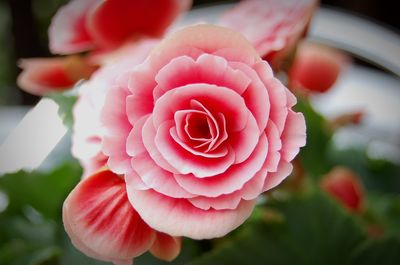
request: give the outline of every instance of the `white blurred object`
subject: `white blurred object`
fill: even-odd
[[[400,77],[400,36],[396,33],[386,28],[365,19],[333,9],[322,8],[314,15],[310,30],[310,37],[322,42],[324,42],[330,46],[334,46],[365,59],[374,64],[382,67]]]
[[[313,97],[311,101],[315,108],[327,117],[334,117],[347,112],[357,111],[361,110],[365,114],[361,125],[347,127],[342,129],[336,134],[334,139],[337,146],[345,148],[352,147],[366,146],[369,154],[374,157],[390,159],[394,162],[400,163],[400,78],[385,73],[380,71],[360,66],[352,65],[342,73],[334,86],[329,92]]]
[[[29,111],[19,124],[14,129],[0,146],[0,174],[11,173],[22,169],[31,170],[38,168],[61,139],[66,133],[67,129],[63,124],[57,113],[58,109],[58,105],[53,101],[49,99],[42,99],[33,109]]]

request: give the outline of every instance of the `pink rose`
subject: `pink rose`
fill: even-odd
[[[297,43],[306,33],[313,13],[318,3],[318,0],[244,0],[223,14],[218,23],[220,25],[231,28],[238,31],[244,35],[256,49],[262,58],[268,61],[274,68],[278,69],[290,53],[294,50]]]
[[[60,9],[54,17],[49,30],[50,49],[53,53],[68,54],[80,52],[93,49],[112,49],[120,45],[130,39],[136,39],[143,36],[154,37],[160,37],[166,29],[181,12],[190,8],[192,0],[154,0],[150,1],[136,0],[71,0],[68,4]]]
[[[100,120],[100,113],[105,101],[105,96],[107,92],[113,85],[114,79],[122,72],[132,69],[137,65],[143,62],[158,41],[154,39],[145,39],[136,43],[130,43],[117,51],[102,58],[104,65],[98,70],[94,74],[88,81],[81,85],[78,99],[73,110],[74,124],[72,142],[72,153],[80,162],[84,169],[84,176],[87,176],[97,171],[106,164],[107,158],[101,151],[101,146],[103,129]]]
[[[228,29],[209,25],[198,25],[181,30],[162,41],[142,64],[120,75],[114,86],[107,94],[101,116],[104,127],[102,152],[108,157],[108,166],[114,172],[125,176],[128,197],[132,207],[151,228],[172,236],[184,236],[196,239],[220,237],[231,231],[243,223],[251,213],[259,194],[276,186],[292,172],[291,162],[305,142],[305,123],[303,115],[292,110],[297,98],[274,77],[271,69],[242,35]]]

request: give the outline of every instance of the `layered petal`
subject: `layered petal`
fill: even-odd
[[[248,41],[239,33],[233,30],[229,30],[223,27],[219,27],[214,25],[197,25],[185,28],[164,39],[152,52],[149,59],[152,65],[157,72],[159,70],[174,58],[185,55],[189,56],[195,59],[204,53],[215,54],[229,50],[230,60],[233,61],[239,61],[252,64],[261,59]]]
[[[255,204],[255,200],[249,201],[242,201],[235,210],[203,210],[194,206],[185,199],[176,199],[162,195],[152,190],[138,191],[128,189],[128,196],[132,204],[146,223],[158,231],[166,233],[173,236],[184,236],[196,239],[203,239],[220,237],[225,235],[243,223],[251,213]],[[148,205],[157,205],[157,207],[148,207]]]

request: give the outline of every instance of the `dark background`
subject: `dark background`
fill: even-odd
[[[0,105],[25,105],[34,104],[39,98],[27,94],[16,88],[15,80],[19,70],[16,65],[16,61],[20,58],[39,57],[43,57],[50,56],[47,46],[47,28],[52,17],[60,5],[65,4],[68,0],[0,0]],[[385,25],[397,31],[400,29],[400,17],[397,6],[396,1],[368,0],[324,0],[320,2],[324,6],[329,6],[342,9],[355,14]],[[204,0],[194,0],[194,8],[202,5],[238,1]]]

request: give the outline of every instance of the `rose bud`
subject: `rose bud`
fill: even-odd
[[[346,55],[337,50],[321,45],[308,42],[303,42],[298,48],[293,64],[289,71],[289,82],[292,89],[302,89],[311,92],[323,93],[329,90],[334,84],[343,68],[349,60]]]
[[[17,80],[18,86],[23,90],[31,94],[41,96],[51,92],[57,92],[69,89],[75,85],[80,80],[89,78],[91,74],[95,71],[97,67],[91,64],[83,58],[76,56],[71,56],[67,57],[47,58],[22,59],[18,66],[23,69]]]
[[[319,1],[315,0],[244,0],[232,8],[225,12],[217,23],[221,25],[238,31],[244,35],[256,49],[260,56],[269,62],[272,67],[276,70],[281,70],[287,64],[299,41],[306,35],[312,16],[318,5]]]
[[[340,167],[335,167],[322,179],[321,184],[322,189],[324,190],[344,206],[351,211],[356,212],[361,212],[363,208],[363,202],[364,198],[363,189],[362,185],[357,175],[353,172],[346,168]]]
[[[192,0],[154,0],[150,1],[136,0],[71,0],[68,4],[61,8],[56,14],[53,19],[49,29],[50,50],[56,54],[68,54],[81,52],[89,50],[98,49],[105,50],[114,49],[130,39],[136,39],[144,37],[160,37],[166,29],[175,19],[180,13],[190,8]]]
[[[248,41],[240,34],[226,28],[208,25],[197,25],[176,32],[157,44],[146,59],[140,65],[115,68],[120,73],[108,88],[105,97],[101,98],[101,110],[92,116],[101,126],[101,132],[97,136],[97,144],[101,143],[100,151],[114,177],[107,172],[107,185],[97,176],[84,178],[69,197],[64,207],[64,223],[67,231],[78,249],[90,256],[109,261],[130,260],[146,250],[165,259],[174,257],[180,244],[174,237],[184,236],[195,239],[205,239],[222,237],[242,224],[250,215],[260,194],[279,185],[292,171],[292,161],[306,141],[305,122],[303,115],[291,109],[297,103],[294,95],[276,78],[267,62],[263,61]],[[119,218],[128,207],[132,208],[126,214],[137,220],[137,226],[124,223],[125,218]],[[166,236],[155,239],[160,245],[151,247],[153,230]],[[98,190],[85,188],[91,182]],[[143,234],[130,237],[131,233],[139,233],[143,227]],[[79,135],[81,128],[77,126],[74,133]],[[88,96],[89,100],[96,101],[95,96]],[[123,194],[127,194],[128,202],[122,198]]]

